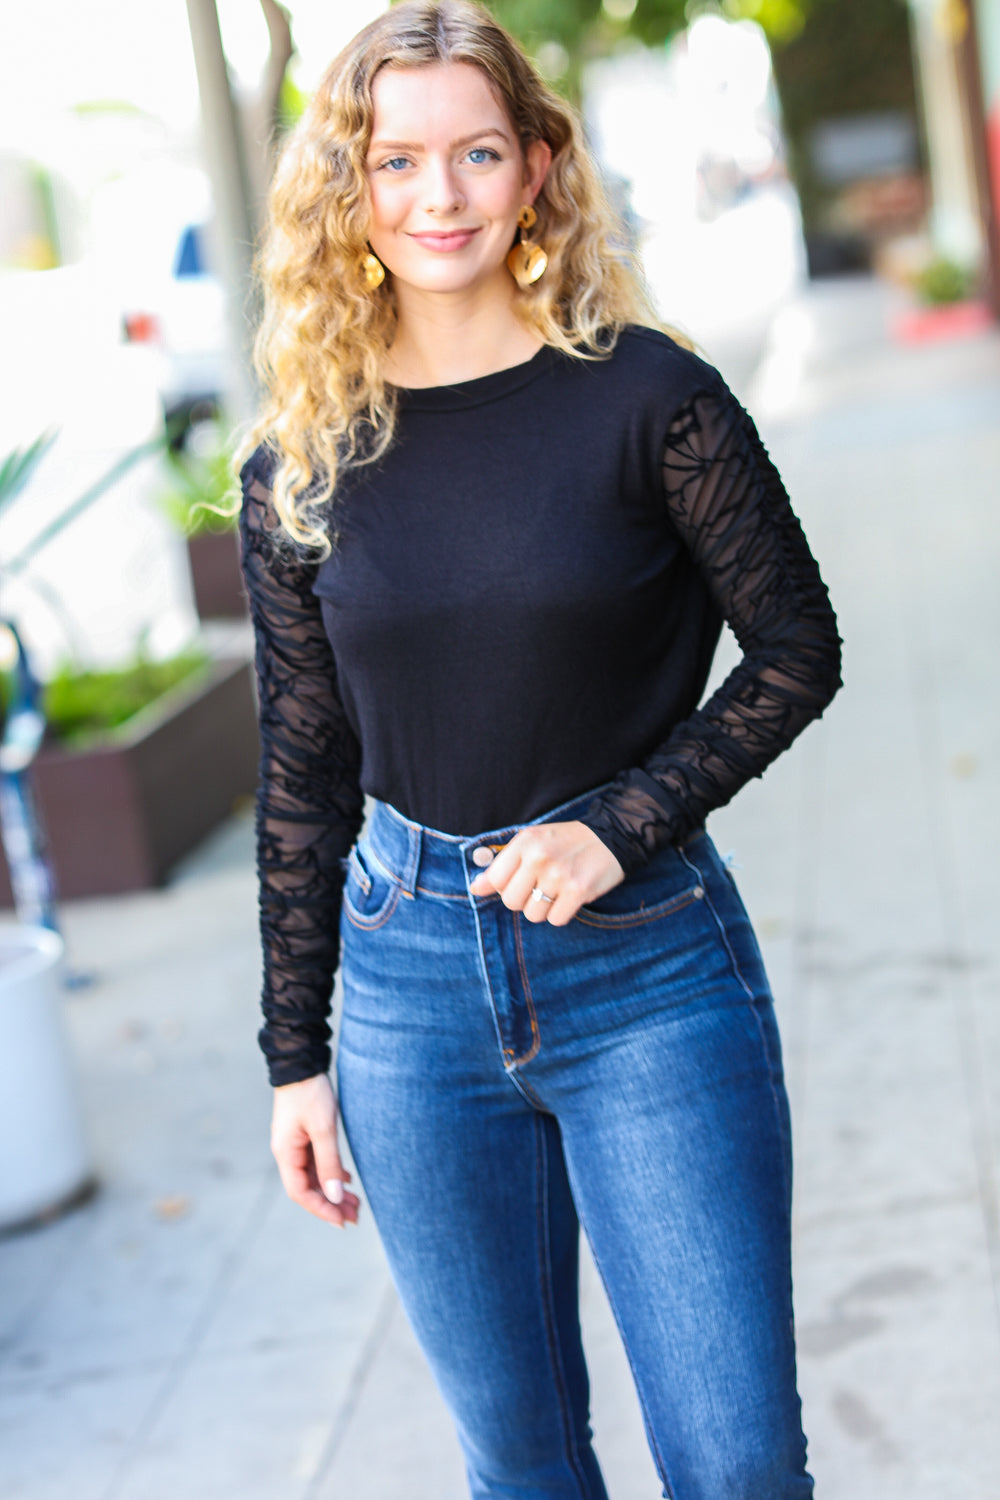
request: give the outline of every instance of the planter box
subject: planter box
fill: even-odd
[[[243,619],[249,614],[240,566],[237,533],[231,530],[220,532],[208,532],[189,537],[187,544],[196,609],[200,619]]]
[[[985,302],[971,300],[956,303],[910,309],[902,313],[893,321],[892,334],[897,341],[906,344],[923,344],[971,336],[996,326],[991,310]]]
[[[257,777],[258,739],[251,663],[242,661],[217,661],[191,685],[182,684],[131,720],[115,738],[88,749],[44,748],[33,766],[33,787],[48,841],[59,896],[68,899],[126,892],[160,885],[172,867],[233,811],[234,804],[254,792]],[[0,852],[0,904],[13,904],[6,862]]]

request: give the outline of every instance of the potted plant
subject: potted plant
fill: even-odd
[[[14,868],[20,923],[0,932],[0,1230],[5,1231],[38,1221],[87,1196],[94,1184],[74,1069],[60,1005],[64,945],[57,928],[50,864],[34,801],[30,771],[45,726],[38,704],[38,684],[15,627],[0,628],[0,651],[4,652],[7,677],[0,709],[0,829]],[[55,439],[48,433],[25,450],[10,454],[0,465],[0,508],[15,498]]]
[[[47,735],[32,765],[32,783],[59,896],[67,898],[112,894],[160,885],[173,866],[254,791],[258,750],[251,667],[247,658],[215,659],[194,648],[165,661],[151,661],[140,649],[132,662],[118,669],[95,671],[63,667],[44,688],[43,701]],[[0,902],[10,904],[12,896],[6,861],[0,861]]]
[[[222,661],[193,649],[168,662],[152,662],[140,647],[135,662],[108,673],[65,668],[42,690],[15,625],[0,622],[6,678],[0,680],[0,816],[5,854],[0,857],[0,900],[12,901],[7,855],[14,868],[19,923],[0,932],[0,1231],[39,1222],[89,1196],[95,1182],[60,1000],[64,970],[53,884],[66,896],[105,894],[153,884],[255,785],[256,729],[250,665],[246,659]],[[3,563],[8,576],[27,572],[35,555],[137,462],[171,439],[169,434],[129,452],[34,537],[18,556]],[[55,439],[53,433],[0,461],[0,511],[18,496]]]
[[[230,812],[236,802],[252,793],[256,781],[257,735],[251,666],[247,656],[214,659],[194,648],[169,662],[151,662],[140,644],[132,662],[108,672],[66,667],[44,690],[40,717],[50,719],[45,738],[27,770],[32,802],[37,805],[58,893],[64,897],[110,894],[160,884],[172,866]],[[137,461],[170,441],[170,433],[123,456],[106,475],[69,506],[4,567],[10,576],[26,570],[39,550]],[[20,491],[47,448],[48,438],[0,463],[0,508]],[[11,892],[6,859],[0,859],[0,903],[11,901]]]
[[[64,945],[58,934],[44,927],[19,925],[0,934],[0,1228],[5,1231],[45,1219],[88,1196],[95,1185],[73,1065],[60,1007],[60,970]]]
[[[985,300],[976,296],[978,276],[974,269],[943,256],[938,255],[929,257],[913,275],[911,289],[917,303],[899,314],[894,321],[893,329],[895,336],[905,343],[925,343],[977,334],[992,326],[992,314]]]
[[[230,446],[218,418],[198,421],[185,430],[182,440],[166,448],[167,484],[161,499],[165,510],[186,537],[196,608],[201,620],[244,619],[248,611],[240,568],[236,534],[236,520],[231,502],[233,487]]]

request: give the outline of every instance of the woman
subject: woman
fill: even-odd
[[[588,1427],[588,1387],[576,1309],[579,1223],[588,1235],[630,1358],[664,1492],[681,1500],[789,1500],[811,1494],[795,1384],[789,1261],[790,1159],[786,1095],[769,989],[746,914],[703,823],[824,709],[839,684],[839,642],[826,591],[755,428],[712,368],[658,329],[608,217],[573,117],[486,13],[460,0],[410,1],[375,20],[333,64],[277,166],[261,268],[268,303],[257,350],[268,398],[242,470],[244,564],[256,630],[263,749],[258,821],[266,1053],[275,1090],[272,1146],[289,1196],[330,1224],[354,1223],[359,1207],[339,1154],[326,1015],[341,940],[344,1001],[338,1052],[339,1111],[404,1304],[458,1427],[473,1496],[605,1497]],[[745,657],[712,698],[698,708],[723,617],[733,626]],[[364,793],[374,802],[360,839]]]

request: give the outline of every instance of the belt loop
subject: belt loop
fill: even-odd
[[[412,898],[415,894],[419,869],[422,837],[422,828],[418,825],[408,821],[405,825],[407,837],[407,846],[404,867],[399,873],[400,882],[404,893]]]

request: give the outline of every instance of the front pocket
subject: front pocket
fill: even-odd
[[[602,896],[580,908],[575,919],[593,927],[618,928],[642,925],[670,915],[704,898],[704,891],[697,878],[675,847],[668,847],[655,856],[651,861]]]
[[[396,907],[402,888],[399,882],[376,859],[365,841],[358,841],[348,855],[342,905],[346,916],[357,927],[369,929],[380,927],[388,921]]]
[[[631,910],[617,913],[599,911],[590,906],[580,907],[575,919],[589,926],[619,929],[647,924],[677,912],[689,905],[704,898],[704,890],[699,886],[694,886],[669,899],[650,905],[642,905]]]

